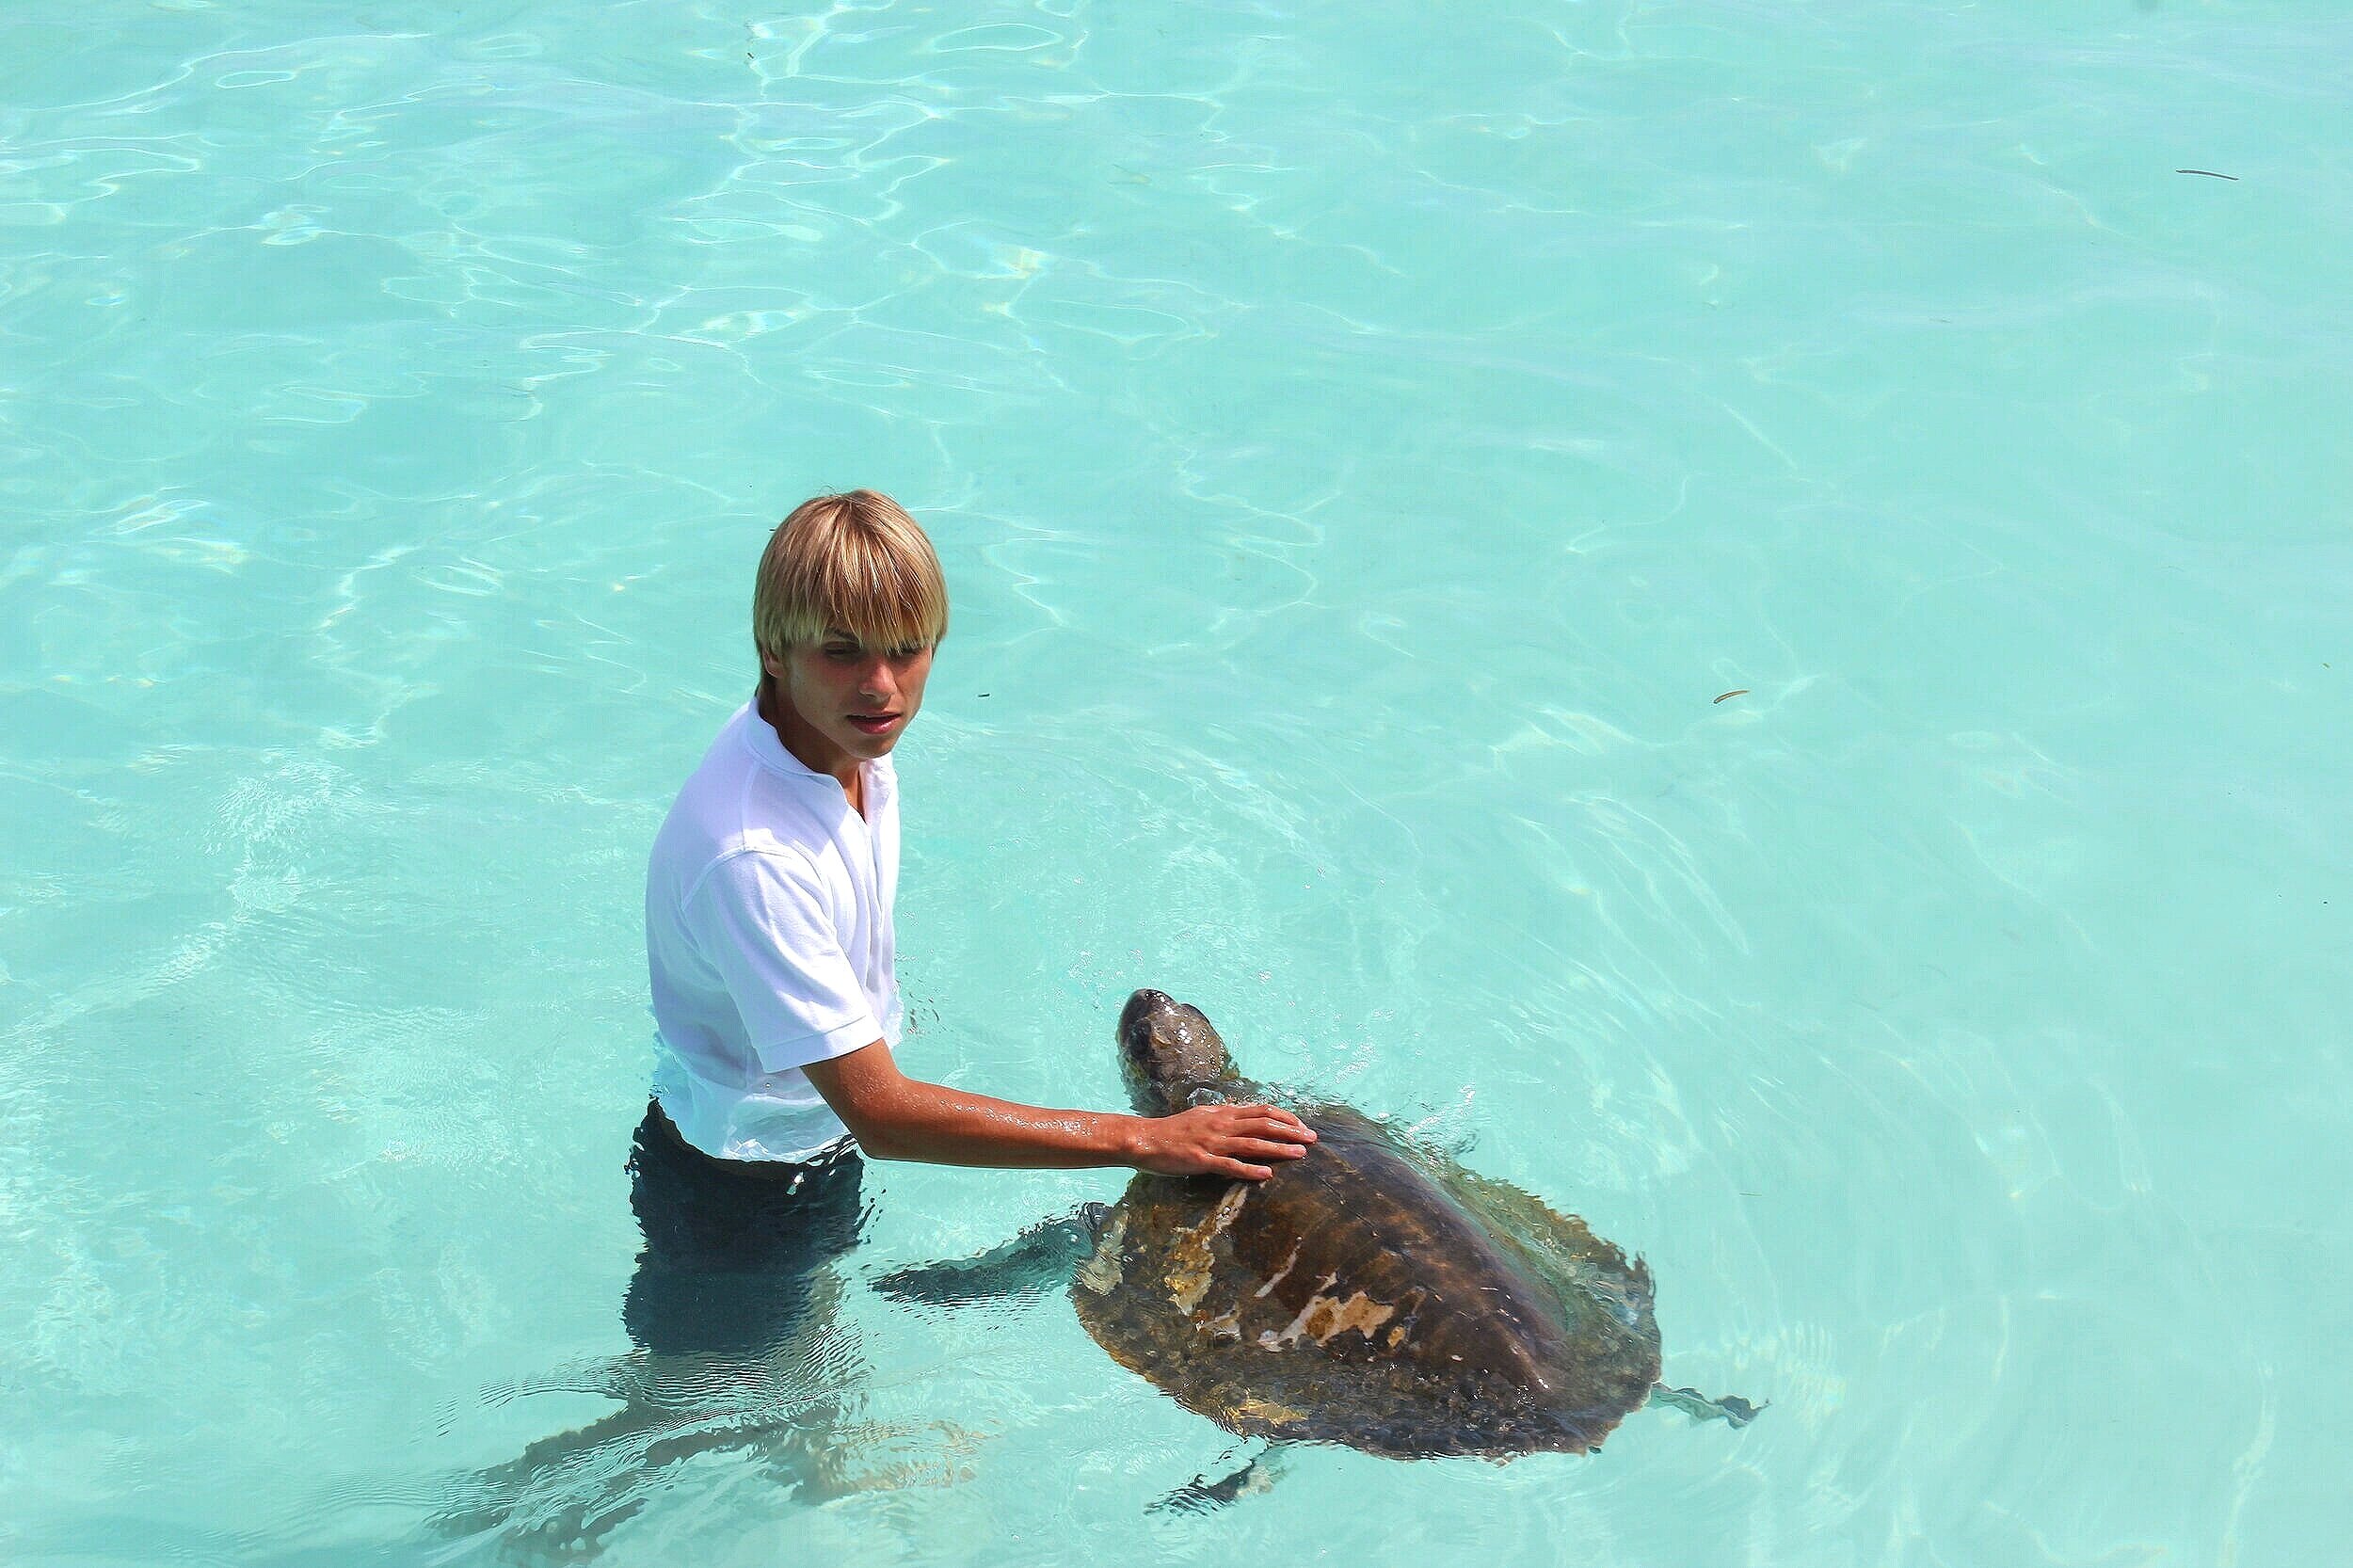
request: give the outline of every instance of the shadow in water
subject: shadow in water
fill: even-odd
[[[831,1265],[857,1243],[869,1213],[862,1200],[863,1162],[851,1147],[802,1166],[749,1166],[713,1160],[686,1144],[657,1108],[638,1127],[630,1163],[632,1205],[645,1242],[622,1308],[632,1352],[566,1374],[491,1392],[497,1401],[548,1392],[589,1393],[620,1400],[620,1408],[587,1425],[534,1442],[513,1460],[465,1478],[442,1501],[432,1522],[452,1560],[484,1554],[518,1563],[570,1562],[596,1557],[612,1532],[680,1480],[679,1467],[700,1456],[739,1452],[761,1474],[808,1501],[922,1479],[874,1463],[903,1432],[859,1418],[865,1368],[856,1333],[837,1310],[841,1285]]]

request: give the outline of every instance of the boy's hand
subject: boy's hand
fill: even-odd
[[[1143,1170],[1172,1176],[1209,1175],[1262,1181],[1273,1173],[1268,1160],[1286,1161],[1301,1158],[1318,1135],[1288,1110],[1260,1104],[1214,1104],[1143,1121],[1131,1162]]]

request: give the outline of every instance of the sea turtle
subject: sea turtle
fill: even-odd
[[[1653,1399],[1744,1426],[1756,1407],[1659,1385],[1660,1350],[1648,1267],[1529,1194],[1413,1145],[1351,1107],[1329,1103],[1293,1106],[1320,1137],[1305,1159],[1277,1164],[1266,1182],[1138,1175],[1119,1202],[1041,1225],[981,1258],[899,1272],[879,1283],[892,1295],[946,1304],[1067,1279],[1083,1327],[1112,1356],[1191,1409],[1244,1436],[1336,1442],[1388,1457],[1594,1450],[1626,1413]],[[1148,988],[1131,997],[1118,1025],[1124,1074],[1139,1113],[1162,1115],[1209,1099],[1265,1100],[1268,1090],[1241,1079],[1220,1035],[1200,1011]]]

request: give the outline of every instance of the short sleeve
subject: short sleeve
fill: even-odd
[[[810,870],[791,856],[749,851],[732,856],[714,866],[692,893],[682,912],[687,932],[716,969],[734,1003],[762,1070],[774,1073],[840,1056],[883,1038]]]

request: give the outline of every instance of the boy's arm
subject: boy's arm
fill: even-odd
[[[1168,1175],[1214,1175],[1263,1181],[1273,1174],[1270,1163],[1301,1158],[1317,1136],[1290,1112],[1263,1105],[1210,1105],[1159,1118],[1038,1108],[969,1094],[906,1077],[898,1069],[888,1044],[878,1039],[871,1045],[803,1068],[869,1157],[980,1166],[1075,1167],[1123,1164]]]

